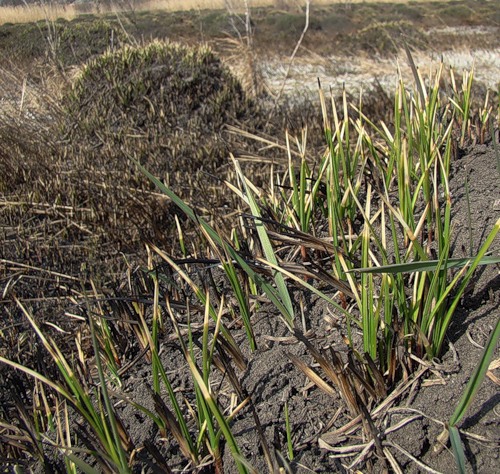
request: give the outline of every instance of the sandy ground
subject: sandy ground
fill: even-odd
[[[285,57],[268,59],[261,62],[261,71],[272,92],[279,91],[285,80],[284,93],[291,96],[299,94],[314,96],[317,92],[318,77],[325,89],[331,88],[335,96],[341,92],[345,84],[352,94],[360,90],[369,91],[379,84],[388,92],[394,92],[398,79],[398,69],[406,84],[413,84],[413,77],[406,54],[402,49],[397,56],[387,57],[363,55],[347,57],[343,55],[324,57],[314,54],[296,57],[290,67],[290,58]],[[429,51],[412,53],[415,63],[420,70],[424,79],[429,76],[429,71],[434,71],[442,65],[445,70],[453,68],[456,78],[461,77],[464,72],[474,70],[475,80],[490,89],[497,90],[500,79],[500,48],[490,49],[467,49],[463,48],[436,53]],[[441,32],[452,29],[452,35],[481,34],[500,37],[500,28],[486,28],[470,27],[461,29],[443,28]]]
[[[331,88],[335,95],[341,93],[344,83],[352,93],[361,90],[368,91],[373,88],[379,83],[387,92],[394,91],[398,80],[398,67],[406,84],[413,83],[413,76],[406,55],[402,52],[395,58],[382,58],[356,57],[347,59],[338,57],[305,59],[301,58],[295,60],[290,68],[289,75],[285,84],[284,93],[292,96],[298,93],[313,95],[317,93],[318,77],[325,89]],[[422,72],[424,78],[429,75],[429,71],[435,71],[440,65],[442,59],[444,69],[453,68],[456,76],[461,76],[466,71],[474,70],[476,81],[482,83],[492,90],[496,89],[500,76],[500,48],[493,50],[461,51],[447,51],[442,56],[432,55],[422,52],[414,54],[414,61]],[[270,60],[262,64],[262,72],[272,91],[279,91],[285,79],[288,66],[288,58]]]

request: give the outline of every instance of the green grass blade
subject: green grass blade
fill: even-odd
[[[73,404],[77,403],[76,399],[68,392],[64,388],[50,380],[41,374],[29,368],[10,360],[0,356],[0,362],[24,373],[45,384],[53,389]]]
[[[289,415],[289,411],[288,402],[285,401],[284,411],[285,417],[285,423],[287,442],[288,459],[293,462],[294,456],[291,428]]]
[[[247,469],[244,464],[240,461],[241,455],[235,439],[232,433],[228,423],[211,394],[209,388],[205,383],[202,376],[199,372],[190,354],[186,354],[186,356],[190,371],[202,394],[205,401],[211,412],[217,421],[221,430],[222,431],[237,465],[238,472],[241,474],[247,474]]]
[[[101,471],[99,471],[95,469],[76,456],[72,454],[69,454],[63,453],[65,457],[72,461],[78,468],[80,472],[84,473],[85,474],[100,474]]]
[[[274,269],[280,272],[285,276],[293,280],[302,286],[318,296],[333,306],[343,314],[348,320],[352,320],[352,315],[338,303],[329,297],[323,292],[317,288],[312,285],[308,283],[300,277],[295,274],[280,267],[270,262],[263,259],[256,259],[261,263]]]
[[[233,161],[238,175],[243,185],[247,200],[251,210],[252,214],[256,219],[254,220],[257,231],[266,259],[276,265],[279,265],[272,245],[264,225],[258,204],[255,198],[252,190],[237,161],[233,157]],[[287,317],[289,324],[293,325],[294,314],[293,305],[283,275],[278,272],[274,272],[274,280],[282,302],[287,311]]]
[[[115,461],[119,463],[120,473],[123,474],[131,472],[128,463],[127,456],[123,447],[117,428],[117,423],[115,417],[114,407],[110,399],[108,391],[105,377],[101,361],[101,357],[93,320],[93,316],[89,316],[89,321],[91,336],[94,348],[95,358],[100,384],[100,392],[104,400],[107,413],[106,419],[103,419],[103,426],[109,425],[111,432],[108,441],[108,445],[113,451],[113,457]]]
[[[228,258],[225,262],[222,262],[223,268],[228,278],[239,306],[241,316],[250,345],[252,351],[256,350],[256,343],[251,320],[251,316],[247,296],[241,284],[236,270],[232,261]]]
[[[176,398],[174,390],[170,382],[167,374],[156,351],[153,356],[156,360],[157,367],[159,367],[161,377],[166,387],[168,392],[169,398],[175,411],[176,420],[182,430],[183,436],[188,446],[191,457],[195,463],[198,461],[198,453],[194,446],[188,426],[183,413],[179,404]]]
[[[194,293],[202,304],[204,307],[206,304],[206,294],[202,290],[181,267],[164,252],[153,244],[150,244],[151,248],[176,271],[179,276],[189,285]],[[222,325],[221,330],[228,343],[237,350],[239,349],[233,337],[226,327]],[[217,313],[212,305],[210,305],[210,314],[214,322],[217,322]],[[217,233],[216,235],[223,247],[225,243],[221,237]],[[216,233],[207,223],[206,225],[210,228],[212,232]]]
[[[449,422],[450,427],[453,427],[462,419],[473,400],[484,378],[493,355],[500,336],[500,319],[497,319],[496,325],[485,348],[480,361],[469,381],[457,407]]]
[[[439,352],[452,317],[464,293],[466,288],[470,281],[476,269],[485,256],[500,231],[500,219],[498,219],[479,250],[478,254],[467,268],[466,274],[462,279],[459,287],[456,291],[452,300],[448,304],[446,314],[437,322],[440,326],[433,334],[439,336],[438,340],[434,339],[433,344],[437,353]]]
[[[20,301],[15,298],[18,305],[23,312],[32,327],[53,359],[70,392],[66,390],[60,385],[53,382],[32,370],[9,361],[10,365],[19,369],[45,383],[55,389],[69,400],[83,416],[92,428],[102,445],[103,449],[107,454],[111,455],[112,446],[109,445],[109,439],[106,432],[108,427],[103,423],[102,414],[96,409],[90,395],[85,389],[56,344],[46,338],[32,317]]]
[[[186,450],[186,456],[191,458],[195,464],[198,462],[198,453],[194,445],[183,413],[164,367],[161,361],[156,347],[143,314],[140,312],[139,317],[150,348],[152,361],[152,366],[155,371],[157,371],[167,390],[170,401],[174,410],[177,423],[178,423],[187,447]],[[167,298],[167,308],[170,302]],[[162,421],[161,425],[166,426],[164,422]],[[159,394],[159,392],[154,392],[155,394]],[[154,419],[159,420],[156,416]]]
[[[136,164],[143,174],[147,177],[181,209],[191,220],[201,226],[220,247],[224,247],[225,242],[209,224],[195,214],[193,210],[186,204],[172,191],[153,175],[147,171],[144,167],[134,160],[131,160]],[[260,287],[264,290],[266,294],[272,301],[288,322],[291,318],[290,311],[291,300],[288,305],[282,302],[278,294],[273,287],[266,282],[262,277],[252,270],[248,264],[240,256],[236,251],[229,246],[227,246],[231,256],[256,283]]]
[[[398,274],[403,273],[426,272],[437,270],[441,265],[440,260],[430,260],[426,261],[421,261],[398,264],[356,269],[353,269],[348,272],[371,273],[381,273]],[[475,261],[475,257],[468,257],[466,258],[456,258],[448,259],[444,268],[461,268]],[[480,259],[477,265],[480,266],[500,263],[500,257],[494,256],[487,256]]]
[[[108,389],[109,393],[115,398],[119,399],[134,407],[137,410],[141,412],[156,424],[158,428],[162,430],[165,429],[165,425],[161,418],[157,416],[152,412],[142,405],[136,402],[129,397],[121,393]]]
[[[464,450],[462,444],[460,435],[458,429],[454,426],[449,428],[449,434],[451,446],[453,451],[459,474],[466,474],[466,462]]]

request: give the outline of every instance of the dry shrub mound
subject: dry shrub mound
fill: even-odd
[[[124,153],[147,164],[152,172],[158,174],[180,171],[191,172],[200,168],[214,168],[226,154],[226,146],[221,137],[221,129],[225,123],[240,119],[248,108],[241,85],[221,63],[219,59],[206,47],[191,48],[180,45],[156,41],[143,47],[127,47],[115,52],[105,54],[90,61],[83,69],[66,100],[72,142],[99,150],[99,154],[122,161]]]
[[[114,22],[100,18],[87,20],[71,21],[58,20],[57,24],[59,27],[55,33],[55,38],[59,43],[58,48],[55,52],[58,60],[65,66],[77,65],[97,55],[101,55],[110,48],[117,48],[127,44],[130,39],[124,29]]]
[[[119,234],[127,242],[135,241],[137,228],[149,233],[148,237],[166,236],[174,227],[173,210],[169,204],[159,201],[147,191],[153,190],[151,185],[137,169],[134,160],[144,165],[151,173],[166,181],[184,198],[196,205],[206,206],[218,196],[209,189],[208,175],[219,174],[217,168],[227,157],[232,145],[229,137],[224,136],[223,125],[253,118],[252,106],[247,100],[240,84],[207,47],[189,47],[176,44],[156,41],[144,46],[125,48],[99,56],[86,64],[75,80],[72,88],[63,101],[65,112],[63,136],[67,146],[67,156],[71,156],[70,174],[81,173],[73,181],[82,187],[78,194],[86,199],[105,226],[121,227]],[[107,197],[100,198],[104,191]]]

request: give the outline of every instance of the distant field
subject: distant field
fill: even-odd
[[[117,11],[130,10],[130,6],[138,10],[168,10],[172,11],[189,10],[220,9],[228,8],[235,11],[242,11],[245,7],[245,0],[167,0],[136,2],[133,1],[110,3],[111,6],[95,5],[62,5],[49,2],[42,2],[38,5],[10,7],[0,7],[0,24],[11,23],[23,23],[48,19],[53,20],[61,18],[70,20],[83,13],[103,13]],[[274,6],[278,9],[294,12],[298,12],[305,4],[306,0],[248,0],[248,4],[252,7]],[[358,3],[363,3],[362,0],[347,1],[343,0],[311,0],[312,5],[324,5]],[[364,3],[410,3],[409,0],[364,0]],[[424,2],[429,0],[418,0]]]

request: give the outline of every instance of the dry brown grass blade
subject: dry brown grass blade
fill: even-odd
[[[384,430],[384,436],[391,433],[395,432],[409,424],[418,419],[420,419],[425,415],[421,414],[417,414],[406,418]]]
[[[347,468],[349,472],[353,472],[354,468],[360,464],[365,461],[371,456],[371,452],[375,443],[374,442],[373,440],[368,443],[367,443],[365,447],[354,460]],[[387,474],[387,470],[382,470],[382,474]]]
[[[297,230],[293,232],[287,230],[280,233],[268,230],[269,237],[274,240],[290,245],[299,246],[304,246],[309,249],[313,249],[326,252],[333,254],[335,253],[336,249],[330,242],[323,239],[316,238]]]
[[[476,434],[462,430],[460,430],[461,435],[474,440],[480,443],[498,448],[500,448],[500,441],[497,437],[497,439],[492,439]]]
[[[172,412],[169,409],[159,394],[152,393],[155,408],[157,413],[168,428],[178,443],[181,450],[184,456],[194,462],[195,458],[190,449],[189,445],[183,435],[180,427]]]
[[[131,437],[123,422],[119,416],[117,412],[115,412],[114,416],[117,424],[117,428],[122,444],[124,448],[128,453],[132,452],[135,448]]]
[[[377,449],[377,453],[380,459],[386,459],[392,469],[396,472],[401,472],[400,468],[391,452],[381,440],[382,437],[377,434],[377,429],[373,433],[378,435],[372,436],[372,440],[365,444],[345,445],[346,437],[343,436],[335,438],[322,436],[318,441],[320,447],[333,453],[335,457],[349,457],[359,453],[349,466],[349,469],[353,469],[368,458],[373,448]],[[406,418],[394,425],[384,430],[381,434],[384,438],[390,433],[397,431],[418,419],[422,418],[423,414],[418,414]],[[369,414],[366,419],[370,419]],[[389,468],[386,465],[386,470]]]
[[[375,390],[369,382],[368,376],[365,370],[359,370],[359,365],[355,363],[352,352],[351,350],[348,354],[348,367],[351,372],[358,383],[356,393],[360,396],[363,388],[370,396],[374,401],[379,399],[379,398]]]
[[[151,361],[150,344],[147,333],[144,328],[143,322],[144,320],[144,309],[142,301],[130,301],[130,306],[126,301],[116,300],[111,302],[110,303],[114,314],[118,316],[128,331],[135,335],[141,350],[141,354],[144,354],[149,363]]]
[[[233,362],[235,363],[239,370],[244,371],[247,369],[247,362],[243,354],[227,341],[223,338],[217,338],[217,344],[218,348],[221,352],[223,350],[230,354]]]
[[[352,416],[356,417],[361,413],[358,404],[358,400],[356,388],[354,381],[352,378],[352,374],[344,365],[341,358],[336,351],[330,348],[330,353],[332,360],[332,364],[327,363],[324,369],[326,368],[326,374],[333,380],[335,379],[331,377],[336,377],[339,383],[339,387],[350,410]]]
[[[416,463],[423,472],[426,472],[430,474],[442,474],[441,472],[433,469],[428,466],[416,458],[412,455],[406,450],[400,446],[396,444],[391,442],[385,441],[383,445],[388,446],[395,448],[411,460]]]
[[[403,44],[407,58],[411,68],[420,98],[422,104],[425,104],[425,95],[420,78],[420,75],[413,59],[413,57],[407,43],[405,41]]]
[[[169,474],[173,472],[160,452],[153,442],[147,439],[145,439],[144,446],[151,455],[154,458],[162,472],[166,474]]]
[[[276,472],[276,468],[277,464],[276,459],[269,447],[255,406],[251,396],[241,384],[230,362],[231,360],[226,351],[228,344],[219,344],[221,340],[217,339],[218,358],[219,360],[224,372],[228,377],[232,386],[235,390],[242,403],[239,405],[242,405],[248,402],[259,438],[266,462],[270,472]],[[214,357],[214,362],[216,362],[216,357]]]
[[[355,391],[353,384],[345,370],[344,365],[341,360],[333,350],[330,351],[332,359],[331,362],[326,359],[304,335],[301,331],[295,329],[294,334],[297,339],[305,345],[315,360],[320,366],[325,373],[325,374],[336,386],[347,405],[352,416],[356,417],[360,413],[356,398]]]
[[[34,271],[47,274],[48,275],[62,278],[67,279],[74,281],[80,281],[80,279],[76,277],[69,275],[61,273],[48,270],[43,268],[17,262],[9,260],[4,259],[0,259],[0,263],[11,266],[16,268],[16,267]]]
[[[31,446],[31,454],[35,456],[39,461],[43,461],[45,457],[41,444],[39,433],[34,423],[32,416],[28,413],[26,405],[16,392],[13,391],[12,394],[18,418],[21,424],[21,433],[25,433],[15,441],[19,441],[26,436],[30,437],[27,445]],[[24,447],[20,449],[26,450]]]
[[[428,368],[429,367],[422,367],[411,377],[408,380],[404,381],[389,394],[387,398],[374,409],[371,413],[372,417],[379,416],[390,408],[395,401],[409,388],[413,385],[424,375]]]
[[[333,433],[339,433],[347,427],[355,427],[361,421],[361,417],[359,417],[347,425],[336,432],[332,432],[321,436],[318,441],[321,448],[326,449],[338,456],[345,457],[351,456],[357,453],[361,453],[352,465],[357,465],[370,451],[375,445],[374,439],[365,444],[344,445],[347,437],[341,434],[336,435]],[[405,419],[384,431],[384,436],[400,429],[415,420],[424,416],[419,414]],[[382,447],[385,453],[386,448]]]
[[[387,471],[386,461],[384,456],[382,444],[380,438],[380,433],[373,420],[370,414],[362,400],[360,396],[356,393],[359,408],[363,416],[363,423],[365,430],[364,430],[367,435],[370,435],[375,447],[377,453],[380,459],[384,466],[384,471]]]
[[[328,436],[323,435],[318,441],[320,447],[334,453],[334,457],[348,457],[358,453],[359,454],[349,467],[351,469],[358,465],[368,457],[372,448],[377,446],[377,439],[382,453],[382,455],[387,460],[395,472],[399,472],[396,466],[398,466],[392,454],[378,437],[373,437],[371,441],[365,444],[360,445],[358,444],[345,446],[346,437],[340,435],[335,437],[326,435]],[[405,419],[387,429],[382,433],[384,437],[388,434],[396,431],[425,415],[418,414]],[[357,421],[361,420],[360,416]],[[336,445],[343,444],[340,446]]]
[[[320,448],[325,449],[336,455],[343,457],[348,457],[353,455],[356,453],[362,452],[373,445],[373,440],[368,443],[352,445],[340,446],[333,446],[329,444],[322,438],[319,438],[319,444]]]
[[[337,395],[337,392],[329,385],[311,368],[304,362],[293,354],[287,353],[287,355],[296,367],[313,383],[321,390],[329,396],[334,397]]]
[[[319,238],[291,227],[282,224],[272,219],[261,218],[259,220],[279,230],[274,232],[271,228],[266,231],[271,239],[285,244],[307,249],[323,252],[331,258],[339,254],[343,254],[342,249],[336,247],[330,242],[331,238],[325,239]],[[308,278],[312,278],[323,282],[350,297],[355,298],[349,285],[348,285],[334,277],[327,272],[319,265],[317,265],[313,262],[307,262],[307,266],[291,262],[282,262],[281,265],[284,269]],[[254,216],[244,214],[243,217],[254,220]]]
[[[289,162],[286,153],[289,151],[286,145],[277,143],[273,137],[262,135],[257,135],[237,127],[231,125],[227,125],[226,128],[228,132],[254,141],[259,142],[264,144],[266,149],[276,148],[285,152],[282,158],[276,158],[271,161],[276,162],[281,162],[285,165]],[[294,150],[290,150],[293,156],[298,157],[296,158],[301,159],[301,154]],[[252,157],[249,155],[245,155],[249,158]]]
[[[260,218],[259,220],[279,230],[279,232],[273,232],[272,229],[268,229],[269,236],[276,240],[281,240],[286,243],[293,243],[299,246],[303,246],[325,252],[331,255],[344,254],[343,250],[337,247],[331,243],[331,237],[325,238],[320,238],[302,231],[298,229],[284,225],[272,219]],[[246,214],[242,215],[247,218],[254,219],[254,217]]]
[[[383,416],[405,391],[415,384],[427,371],[429,367],[423,366],[412,378],[402,383],[396,388],[374,409],[370,413],[371,418],[375,420]],[[325,433],[320,437],[324,442],[330,445],[334,445],[347,436],[353,435],[359,428],[359,424],[363,421],[361,415],[356,417],[341,428]],[[423,413],[417,412],[423,416]]]
[[[390,450],[384,447],[383,450],[384,454],[390,465],[393,471],[397,474],[403,474],[403,472],[393,455]]]
[[[364,356],[369,368],[370,374],[374,383],[374,387],[379,399],[383,399],[387,396],[387,392],[386,383],[384,379],[383,375],[376,365],[375,363],[368,353],[365,353]]]
[[[37,448],[33,446],[32,437],[29,432],[11,424],[1,421],[0,422],[0,442],[3,447],[3,454],[6,455],[6,450],[10,447],[9,451],[15,458],[17,450],[17,456],[21,452],[33,453],[37,451]]]
[[[285,270],[296,275],[299,275],[307,279],[313,279],[324,283],[336,290],[351,298],[355,298],[348,285],[329,274],[320,267],[311,262],[306,263],[305,265],[293,262],[282,262],[280,266]],[[294,282],[295,284],[300,286],[299,283]]]
[[[493,370],[500,368],[500,359],[495,359],[497,360],[492,361],[489,366],[486,375],[493,382],[498,385],[500,385],[500,378],[496,376],[493,372]]]

